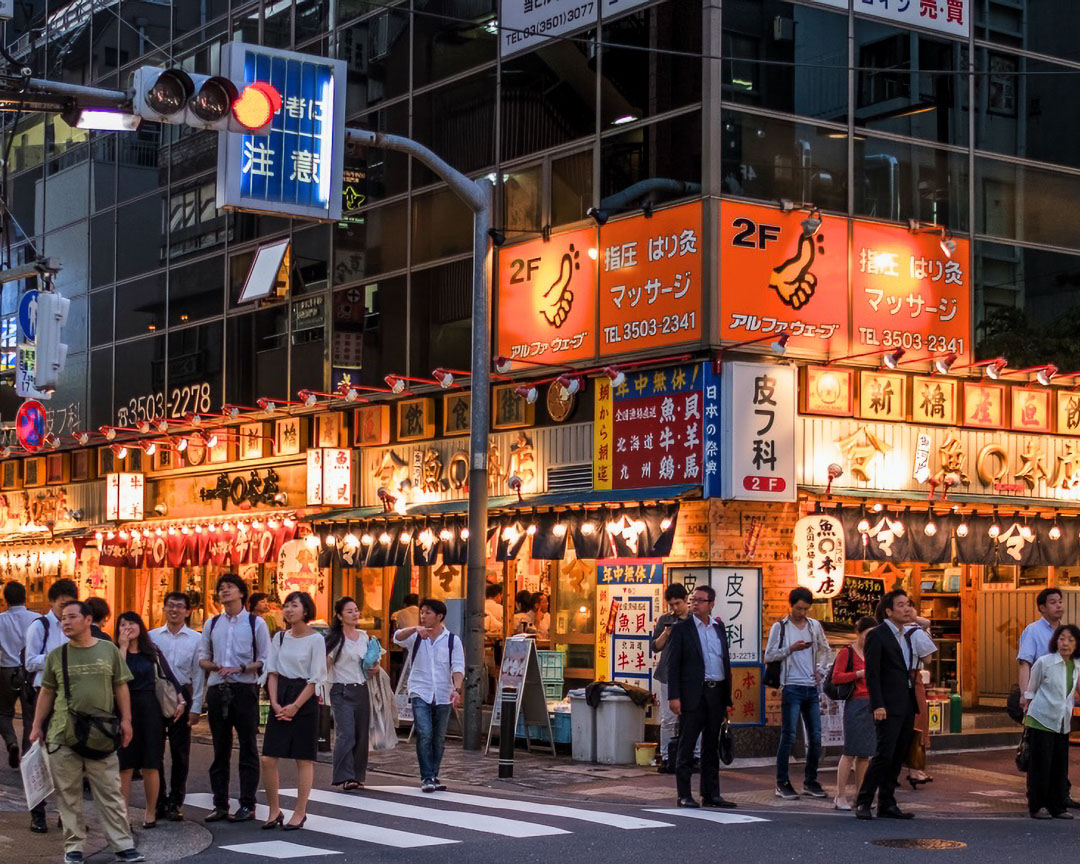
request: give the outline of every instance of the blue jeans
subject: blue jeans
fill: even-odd
[[[414,696],[411,700],[413,715],[414,730],[421,781],[437,779],[443,755],[445,738],[451,708],[450,704],[440,705],[426,702]]]
[[[797,733],[800,715],[806,727],[808,743],[804,782],[809,783],[816,782],[821,748],[821,723],[817,687],[798,685],[785,685],[782,691],[782,724],[781,737],[777,755],[777,769],[776,776],[778,785],[789,783],[789,757]]]

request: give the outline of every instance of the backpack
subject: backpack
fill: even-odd
[[[775,689],[779,689],[781,685],[781,676],[782,660],[775,660],[766,664],[762,679],[764,686]],[[778,650],[783,648],[786,634],[786,624],[787,620],[786,617],[780,620],[780,632]]]
[[[249,612],[249,621],[251,632],[252,658],[252,662],[259,662],[259,658],[257,653],[256,626],[256,616]],[[221,614],[213,617],[209,623],[209,633],[208,637],[209,645],[210,660],[213,661],[213,634],[214,628]]]
[[[20,653],[20,662],[19,669],[12,681],[12,689],[17,691],[20,690],[31,690],[33,685],[34,674],[27,669],[25,665],[26,653],[25,643]],[[42,615],[36,620],[42,623],[43,634],[42,649],[44,650],[47,645],[51,623],[46,615]]]
[[[823,686],[824,695],[832,701],[846,701],[853,696],[857,682],[850,682],[843,684],[835,684],[832,679],[835,664],[830,667],[825,679]],[[851,646],[845,646],[849,654],[845,670],[848,674],[853,671],[855,651]]]

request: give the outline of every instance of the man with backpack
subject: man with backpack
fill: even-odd
[[[121,786],[116,746],[127,746],[133,737],[128,682],[133,677],[115,644],[97,639],[91,633],[92,612],[87,604],[71,599],[60,613],[66,644],[48,654],[29,740],[47,745],[49,766],[56,791],[64,833],[65,864],[81,864],[87,828],[83,808],[83,780],[87,780],[103,831],[118,861],[137,862],[146,860],[134,846]]]
[[[420,604],[420,625],[397,631],[392,639],[411,653],[411,667],[408,685],[408,694],[411,702],[422,791],[427,793],[446,790],[438,776],[444,749],[445,737],[451,708],[461,704],[465,665],[464,653],[460,640],[443,625],[448,609],[441,600],[425,599]]]
[[[771,626],[765,654],[765,663],[780,663],[779,685],[782,692],[782,730],[777,755],[776,796],[789,800],[799,798],[789,779],[789,760],[801,716],[806,728],[808,743],[803,787],[805,794],[815,798],[825,798],[826,794],[817,779],[818,766],[821,750],[821,724],[818,695],[819,665],[829,659],[829,648],[821,623],[807,616],[814,600],[812,593],[806,587],[797,587],[789,593],[790,614]]]
[[[20,582],[10,581],[3,586],[3,596],[7,608],[0,616],[0,734],[7,749],[9,766],[14,769],[19,767],[22,748],[14,729],[15,703],[21,703],[24,726],[24,739],[28,739],[30,720],[33,713],[23,662],[27,628],[40,616],[25,607],[26,595],[25,587]]]
[[[206,705],[214,752],[210,773],[214,810],[203,820],[209,823],[221,821],[242,822],[254,820],[260,761],[257,739],[259,715],[258,678],[270,648],[269,634],[265,621],[245,609],[248,587],[237,574],[223,574],[217,581],[216,594],[224,611],[210,620],[204,628],[199,649],[199,666],[208,674]],[[231,816],[228,811],[230,766],[234,730],[239,744],[238,766],[240,781],[239,807]]]
[[[60,617],[65,606],[69,603],[78,600],[78,589],[73,580],[64,578],[56,580],[49,588],[47,593],[50,609],[47,613],[36,618],[27,627],[25,639],[24,665],[27,677],[31,680],[31,700],[34,701],[42,685],[47,656],[52,651],[68,641],[60,623]],[[31,831],[35,833],[47,833],[45,802],[41,801],[31,812]],[[29,725],[24,718],[23,743],[24,752],[29,749],[30,739]]]

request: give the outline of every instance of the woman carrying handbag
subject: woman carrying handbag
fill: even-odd
[[[369,728],[371,720],[371,698],[368,680],[376,672],[379,644],[359,628],[360,610],[353,598],[346,596],[335,602],[334,618],[326,638],[326,652],[331,705],[334,721],[334,737],[332,785],[342,787],[346,792],[364,789],[369,751]],[[370,648],[375,648],[375,663],[367,663]]]
[[[837,654],[831,674],[831,679],[834,685],[855,685],[851,695],[844,703],[843,729],[844,733],[843,754],[839,762],[837,772],[837,788],[834,800],[834,809],[847,811],[852,809],[846,798],[846,791],[852,767],[856,776],[856,789],[860,788],[871,758],[876,751],[876,733],[865,676],[864,647],[867,633],[879,623],[873,617],[863,616],[856,624],[857,639],[854,643],[841,649]]]

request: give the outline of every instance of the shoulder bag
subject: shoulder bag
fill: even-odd
[[[763,684],[767,687],[775,689],[779,689],[781,685],[781,674],[782,660],[776,660],[766,663],[763,678]],[[786,628],[786,617],[778,622],[780,626],[780,630],[778,650],[784,647]]]
[[[170,721],[174,718],[179,707],[183,700],[182,694],[178,685],[175,681],[160,649],[156,649],[155,666],[155,695],[163,718]]]

